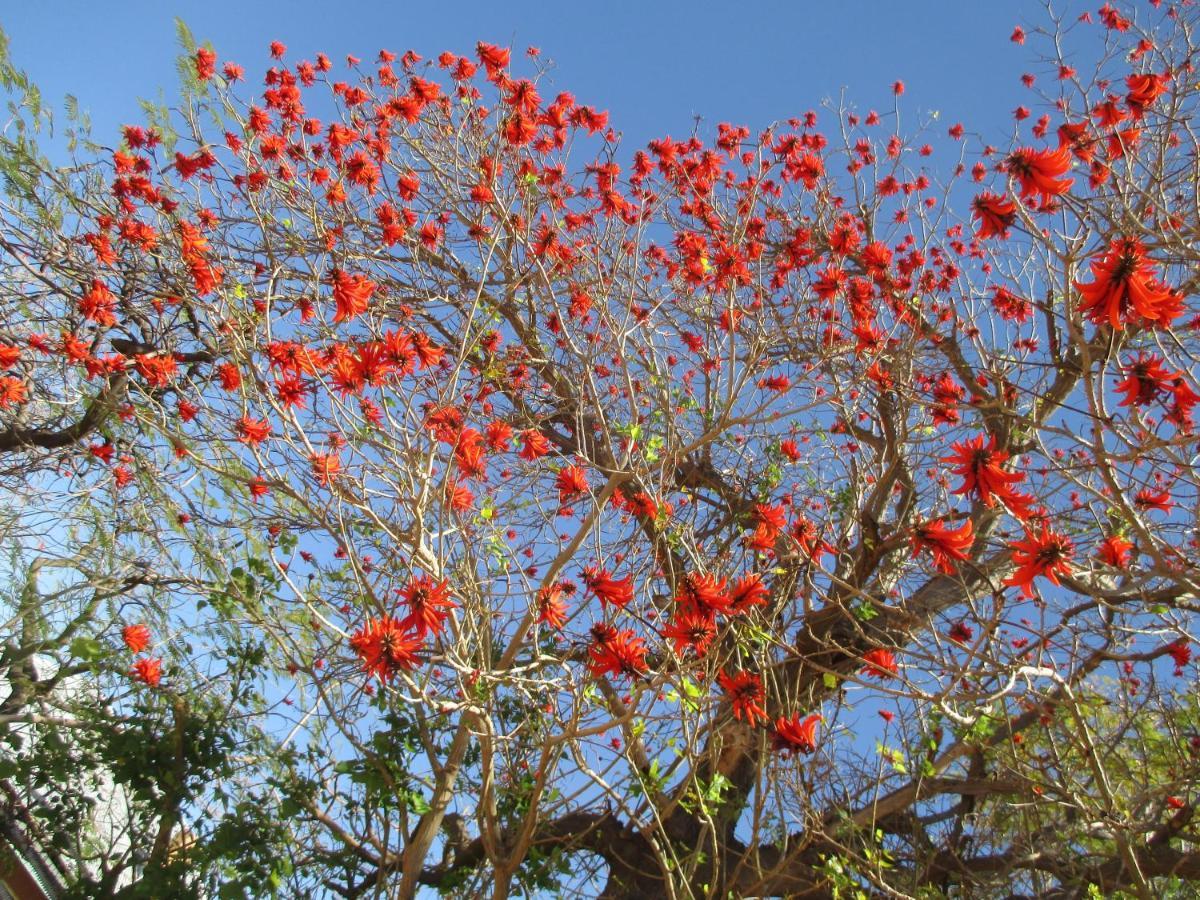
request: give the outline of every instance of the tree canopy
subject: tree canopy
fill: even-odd
[[[903,84],[886,114],[834,102],[758,131],[730,123],[628,149],[606,113],[565,92],[549,97],[541,57],[482,42],[470,52],[294,60],[277,41],[261,84],[181,27],[180,96],[106,141],[69,102],[64,126],[0,46],[0,81],[11,103],[0,145],[0,528],[5,540],[0,755],[4,822],[40,844],[69,897],[259,896],[948,897],[1190,896],[1199,880],[1200,723],[1192,649],[1200,584],[1196,354],[1200,349],[1200,155],[1195,4],[1156,2],[1047,20],[1012,33],[1037,71],[1007,138],[932,119],[902,130]]]

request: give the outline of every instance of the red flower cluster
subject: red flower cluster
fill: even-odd
[[[382,681],[387,682],[398,673],[412,671],[419,664],[418,652],[421,648],[421,640],[392,616],[386,616],[370,619],[351,636],[350,647],[358,656],[366,672]]]
[[[1048,525],[1043,525],[1039,533],[1027,532],[1024,540],[1010,544],[1013,554],[1012,559],[1018,568],[1003,584],[1020,587],[1024,597],[1031,598],[1037,594],[1032,584],[1035,577],[1044,577],[1056,586],[1060,584],[1059,578],[1070,574],[1072,570],[1070,562],[1074,552],[1074,545],[1068,538],[1051,530]]]
[[[1092,261],[1090,265],[1093,281],[1089,283],[1073,283],[1081,296],[1080,310],[1095,325],[1109,324],[1114,330],[1121,330],[1125,324],[1150,323],[1167,327],[1182,311],[1182,298],[1157,280],[1154,264],[1147,258],[1142,244],[1135,239],[1121,238],[1113,241],[1104,255]]]

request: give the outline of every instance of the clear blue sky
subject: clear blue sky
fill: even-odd
[[[613,0],[599,3],[471,2],[230,2],[52,0],[9,5],[0,22],[11,38],[13,58],[42,88],[47,101],[58,108],[65,93],[74,93],[93,117],[95,140],[115,144],[118,124],[140,121],[137,97],[174,96],[176,44],[173,17],[182,16],[200,41],[211,40],[222,60],[237,60],[257,82],[270,63],[265,45],[274,38],[287,43],[291,62],[325,51],[336,61],[351,52],[368,62],[381,47],[400,52],[411,48],[429,58],[444,50],[467,54],[480,39],[514,46],[514,60],[530,44],[557,64],[549,90],[571,90],[580,101],[611,111],[613,125],[625,134],[627,152],[658,135],[683,136],[692,130],[695,116],[702,116],[710,128],[725,120],[756,127],[809,110],[842,89],[861,108],[891,109],[891,82],[906,81],[906,110],[940,110],[943,123],[958,121],[998,139],[1011,131],[1011,109],[1031,98],[1018,82],[1029,61],[1029,51],[1008,42],[1014,24],[1041,20],[1040,4],[1031,0],[918,0],[911,2],[693,2],[674,0]]]

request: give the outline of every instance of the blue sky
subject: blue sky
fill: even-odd
[[[71,92],[92,115],[96,140],[116,144],[119,124],[140,121],[137,97],[156,98],[161,87],[169,103],[176,87],[174,16],[183,17],[199,40],[211,40],[221,58],[241,62],[255,82],[269,65],[267,43],[274,38],[288,44],[290,61],[325,52],[337,61],[349,52],[370,60],[381,46],[399,53],[411,48],[429,58],[446,49],[467,54],[478,40],[513,45],[515,58],[529,45],[538,46],[556,64],[549,90],[571,90],[581,102],[609,110],[629,152],[653,136],[690,134],[699,115],[711,130],[721,120],[758,127],[811,109],[842,91],[862,109],[891,109],[891,84],[899,78],[906,82],[905,111],[938,110],[944,123],[959,121],[998,140],[1011,131],[1011,109],[1031,99],[1018,81],[1030,54],[1008,40],[1014,25],[1041,20],[1041,4],[1026,0],[998,3],[926,0],[910,4],[864,0],[858,3],[769,2],[717,3],[647,0],[594,3],[480,2],[432,3],[234,2],[215,0],[203,4],[157,0],[105,3],[58,0],[10,7],[0,18],[11,39],[14,59],[41,87],[55,108]]]

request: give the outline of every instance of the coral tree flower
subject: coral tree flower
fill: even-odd
[[[818,714],[812,714],[802,720],[798,713],[790,719],[780,717],[775,721],[772,733],[772,748],[787,755],[798,753],[811,754],[816,750],[815,730],[822,717]]]
[[[122,631],[122,639],[128,650],[135,654],[143,651],[149,646],[151,637],[149,628],[144,624],[135,624],[125,626]]]
[[[1119,405],[1123,407],[1147,405],[1156,399],[1169,393],[1182,373],[1164,368],[1165,359],[1158,355],[1141,352],[1136,359],[1123,365],[1122,372],[1126,377],[1116,385],[1116,390],[1126,396]]]
[[[162,662],[159,658],[144,657],[135,661],[131,669],[131,677],[151,687],[155,687],[160,683]]]
[[[1068,191],[1073,183],[1073,179],[1060,177],[1071,168],[1071,154],[1067,147],[1037,151],[1030,148],[1021,148],[1011,154],[1006,161],[1006,170],[1020,181],[1020,196],[1025,197],[1040,195],[1043,205]]]
[[[963,482],[953,493],[961,495],[972,495],[989,507],[994,507],[998,499],[1011,508],[1023,509],[1025,498],[1012,490],[1012,486],[1023,481],[1025,475],[1005,471],[1003,465],[1009,460],[1009,454],[999,448],[996,438],[993,434],[986,445],[984,436],[979,434],[975,438],[952,444],[953,455],[943,458],[944,462],[957,464],[951,471],[962,478]]]
[[[1093,282],[1073,284],[1081,296],[1080,311],[1095,325],[1109,324],[1114,330],[1121,330],[1125,324],[1138,320],[1166,326],[1180,314],[1182,299],[1156,279],[1155,265],[1146,257],[1143,245],[1135,239],[1120,238],[1113,241],[1104,255],[1090,263]]]
[[[1016,542],[1010,545],[1013,552],[1012,558],[1018,568],[1003,584],[1020,587],[1024,598],[1033,598],[1036,594],[1032,581],[1036,577],[1044,577],[1056,586],[1060,584],[1059,578],[1070,574],[1072,570],[1070,562],[1074,552],[1074,545],[1068,538],[1051,530],[1046,524],[1039,533],[1027,532],[1025,540]]]
[[[593,642],[589,649],[589,670],[594,677],[601,677],[607,674],[635,677],[639,677],[647,672],[646,656],[648,651],[643,640],[631,630],[618,631],[610,626],[601,624],[593,627]]]
[[[861,673],[881,679],[890,678],[896,676],[899,670],[898,664],[894,654],[885,648],[872,648],[863,654],[862,658],[866,664],[861,668]]]
[[[371,297],[377,289],[377,285],[362,275],[352,275],[337,269],[333,274],[333,296],[335,307],[334,323],[354,318],[366,311]]]
[[[583,570],[582,576],[586,587],[600,599],[602,603],[615,606],[622,609],[633,599],[634,591],[632,575],[620,580],[614,579],[608,570],[597,567],[588,567]]]
[[[388,682],[396,673],[414,670],[419,661],[417,655],[422,643],[412,632],[406,630],[399,621],[390,616],[384,616],[377,619],[370,619],[351,636],[350,647],[358,656],[366,672],[382,681]]]
[[[450,610],[455,608],[455,604],[449,597],[449,587],[445,580],[436,583],[428,576],[422,576],[411,579],[401,591],[402,596],[411,611],[398,623],[402,629],[413,631],[417,639],[423,639],[431,632],[435,637],[441,634]]]
[[[973,525],[969,520],[957,529],[947,527],[942,519],[938,519],[916,527],[911,538],[911,545],[914,556],[921,551],[929,551],[933,556],[935,570],[947,574],[952,574],[956,569],[956,564],[969,560],[968,552],[973,543]]]
[[[694,610],[681,610],[662,632],[663,637],[671,640],[677,653],[682,655],[689,649],[693,650],[697,656],[703,656],[717,635],[717,627],[715,621],[710,617]]]
[[[767,714],[762,705],[765,698],[765,693],[760,676],[751,672],[739,671],[731,675],[723,670],[718,676],[718,682],[728,697],[732,705],[735,718],[746,721],[752,727],[759,721],[767,721]]]
[[[976,233],[980,239],[997,238],[1008,238],[1009,230],[1016,218],[1017,211],[1015,203],[1002,196],[984,191],[972,201],[972,218],[979,223]]]

